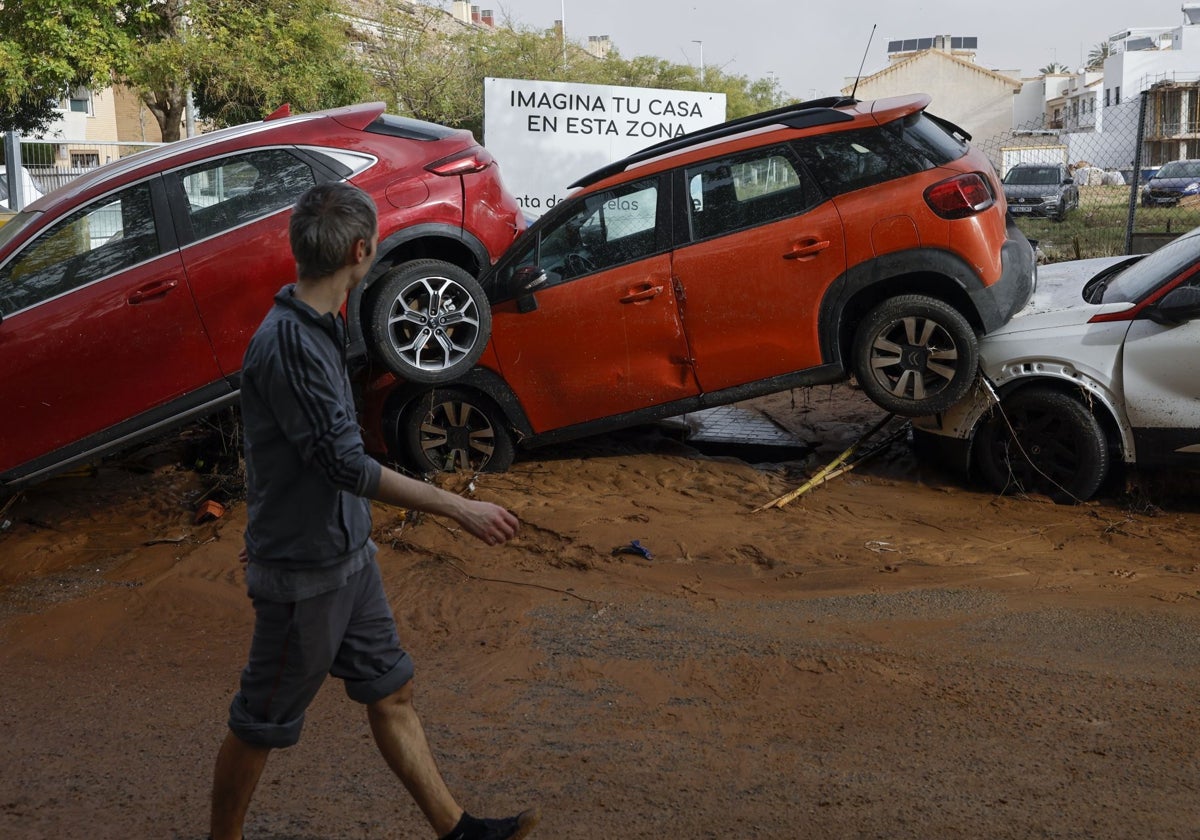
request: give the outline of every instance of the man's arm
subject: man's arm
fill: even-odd
[[[517,517],[505,508],[489,502],[467,499],[426,483],[408,477],[383,466],[377,489],[372,496],[375,500],[400,507],[419,510],[453,519],[471,534],[489,545],[502,545],[517,534],[519,523]]]

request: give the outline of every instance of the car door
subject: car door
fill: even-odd
[[[161,180],[156,176],[93,201],[46,228],[0,268],[0,393],[0,473],[66,447],[82,451],[145,425],[174,401],[186,402],[221,377],[189,291],[167,211]]]
[[[685,168],[682,173],[687,225],[675,236],[684,243],[674,251],[673,270],[679,284],[684,326],[700,388],[708,393],[817,366],[823,362],[818,331],[818,311],[824,292],[847,267],[841,222],[833,203],[825,200],[787,146],[779,146],[738,153]]]
[[[1191,320],[1175,325],[1163,325],[1143,317],[1132,322],[1127,333],[1121,359],[1121,376],[1127,413],[1133,430],[1138,462],[1142,464],[1159,464],[1200,459],[1200,377],[1196,376],[1195,359],[1200,343],[1200,320]],[[1200,279],[1192,278],[1191,285],[1200,286]]]
[[[545,271],[548,282],[534,293],[537,309],[521,313],[515,301],[498,304],[493,310],[492,341],[504,377],[520,402],[537,433],[679,400],[698,393],[671,279],[671,264],[665,224],[669,211],[660,200],[660,178],[650,178],[578,199],[533,236],[526,250],[509,263],[509,270],[536,264]]]
[[[226,375],[238,374],[249,340],[273,303],[274,295],[282,286],[295,280],[295,264],[291,254],[288,230],[289,210],[303,192],[331,175],[314,168],[312,160],[282,147],[249,150],[196,164],[164,175],[184,240],[183,259],[202,322],[210,336],[219,365]]]

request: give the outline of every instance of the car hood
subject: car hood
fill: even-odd
[[[1193,185],[1200,183],[1200,177],[1171,177],[1169,178],[1153,178],[1148,181],[1146,185],[1149,188],[1181,189]]]
[[[1098,314],[1125,310],[1134,305],[1129,303],[1089,304],[1082,296],[1083,288],[1090,279],[1106,268],[1129,259],[1128,255],[1063,262],[1039,268],[1036,290],[1028,303],[1005,325],[989,335],[993,336],[1047,329],[1055,329],[1074,324],[1085,323]]]
[[[1019,185],[1007,184],[1002,185],[1005,196],[1009,199],[1049,195],[1058,195],[1063,189],[1063,185],[1053,184],[1023,184]]]

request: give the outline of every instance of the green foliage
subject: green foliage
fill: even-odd
[[[706,67],[702,85],[698,68],[646,55],[625,59],[616,50],[599,59],[568,40],[565,46],[556,31],[544,32],[509,24],[491,29],[445,27],[445,16],[435,9],[417,5],[410,12],[394,11],[387,17],[367,61],[376,79],[376,93],[396,113],[467,129],[481,137],[483,117],[483,82],[485,78],[509,78],[725,93],[727,100],[727,116],[731,119],[788,103],[774,79],[753,81],[741,76],[724,74],[719,68]]]
[[[1088,54],[1086,67],[1090,70],[1097,70],[1102,69],[1104,62],[1112,53],[1112,44],[1108,41],[1103,41],[1096,44]]]

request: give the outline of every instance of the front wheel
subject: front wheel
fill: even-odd
[[[447,382],[469,371],[481,355],[490,337],[491,311],[485,293],[476,279],[462,268],[440,260],[424,259],[401,264],[384,275],[369,292],[370,309],[366,315],[373,350],[392,372],[411,382],[434,385]]]
[[[1098,491],[1107,475],[1110,461],[1106,437],[1098,420],[1082,402],[1067,394],[1042,388],[1030,388],[1017,392],[1003,401],[982,424],[976,434],[973,457],[981,478],[996,492],[1042,492],[1058,503],[1086,501]]]
[[[869,312],[856,330],[851,349],[851,366],[865,394],[885,410],[901,416],[922,416],[946,410],[967,394],[975,377],[978,360],[978,342],[974,330],[963,315],[947,303],[924,295],[902,295],[882,302]]]
[[[388,445],[394,457],[411,465],[420,472],[440,471],[501,472],[511,466],[514,456],[514,443],[502,411],[486,396],[467,388],[450,387],[430,389],[398,411],[390,413],[385,424],[389,434]]]

